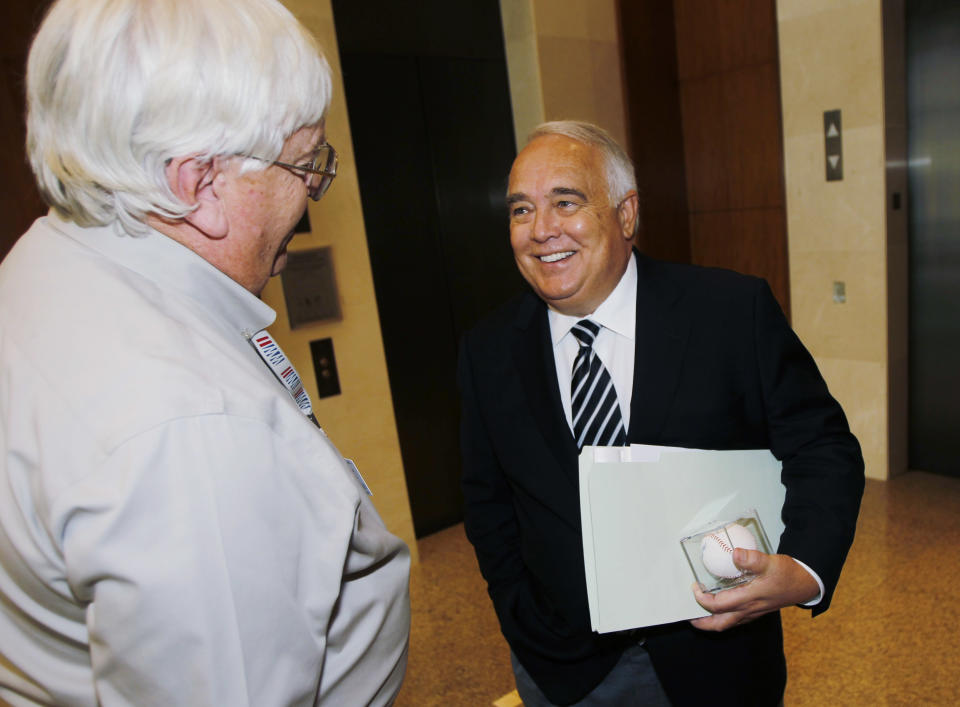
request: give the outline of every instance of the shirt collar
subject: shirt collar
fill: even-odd
[[[548,314],[553,346],[555,346],[564,338],[578,321],[587,318],[633,342],[635,335],[637,276],[636,258],[631,254],[625,271],[615,288],[594,312],[585,317],[565,315],[548,308]]]
[[[256,296],[194,252],[172,239],[152,229],[144,235],[133,236],[123,231],[118,223],[102,227],[85,228],[63,220],[52,209],[47,217],[49,225],[81,245],[95,250],[110,260],[141,275],[157,284],[161,290],[177,292],[195,301],[200,308],[210,313],[213,318],[248,338],[273,323],[276,318],[276,312]]]

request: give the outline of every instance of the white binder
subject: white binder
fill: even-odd
[[[756,510],[774,552],[784,527],[780,514],[786,491],[780,480],[781,465],[768,450],[714,451],[640,445],[625,447],[584,447],[579,458],[580,498],[584,556],[592,629],[601,633],[681,621],[709,615],[695,601],[691,586],[695,580],[681,547],[680,539],[713,521],[735,518],[748,509]]]

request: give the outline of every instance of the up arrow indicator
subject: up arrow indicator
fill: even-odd
[[[826,178],[827,182],[843,180],[842,118],[840,109],[825,111],[823,115],[824,147]]]

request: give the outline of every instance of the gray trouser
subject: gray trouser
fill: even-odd
[[[589,694],[569,707],[669,707],[670,703],[657,677],[646,649],[638,644],[628,648],[608,675]],[[556,707],[546,697],[511,651],[511,660],[518,692],[525,707]]]

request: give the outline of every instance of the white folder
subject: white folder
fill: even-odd
[[[624,447],[584,447],[579,458],[580,502],[588,599],[593,630],[602,633],[680,621],[709,615],[695,600],[691,586],[695,580],[679,540],[713,522],[734,519],[749,510],[756,510],[774,552],[784,527],[780,514],[786,492],[780,477],[781,463],[767,450],[713,451],[643,445]]]

